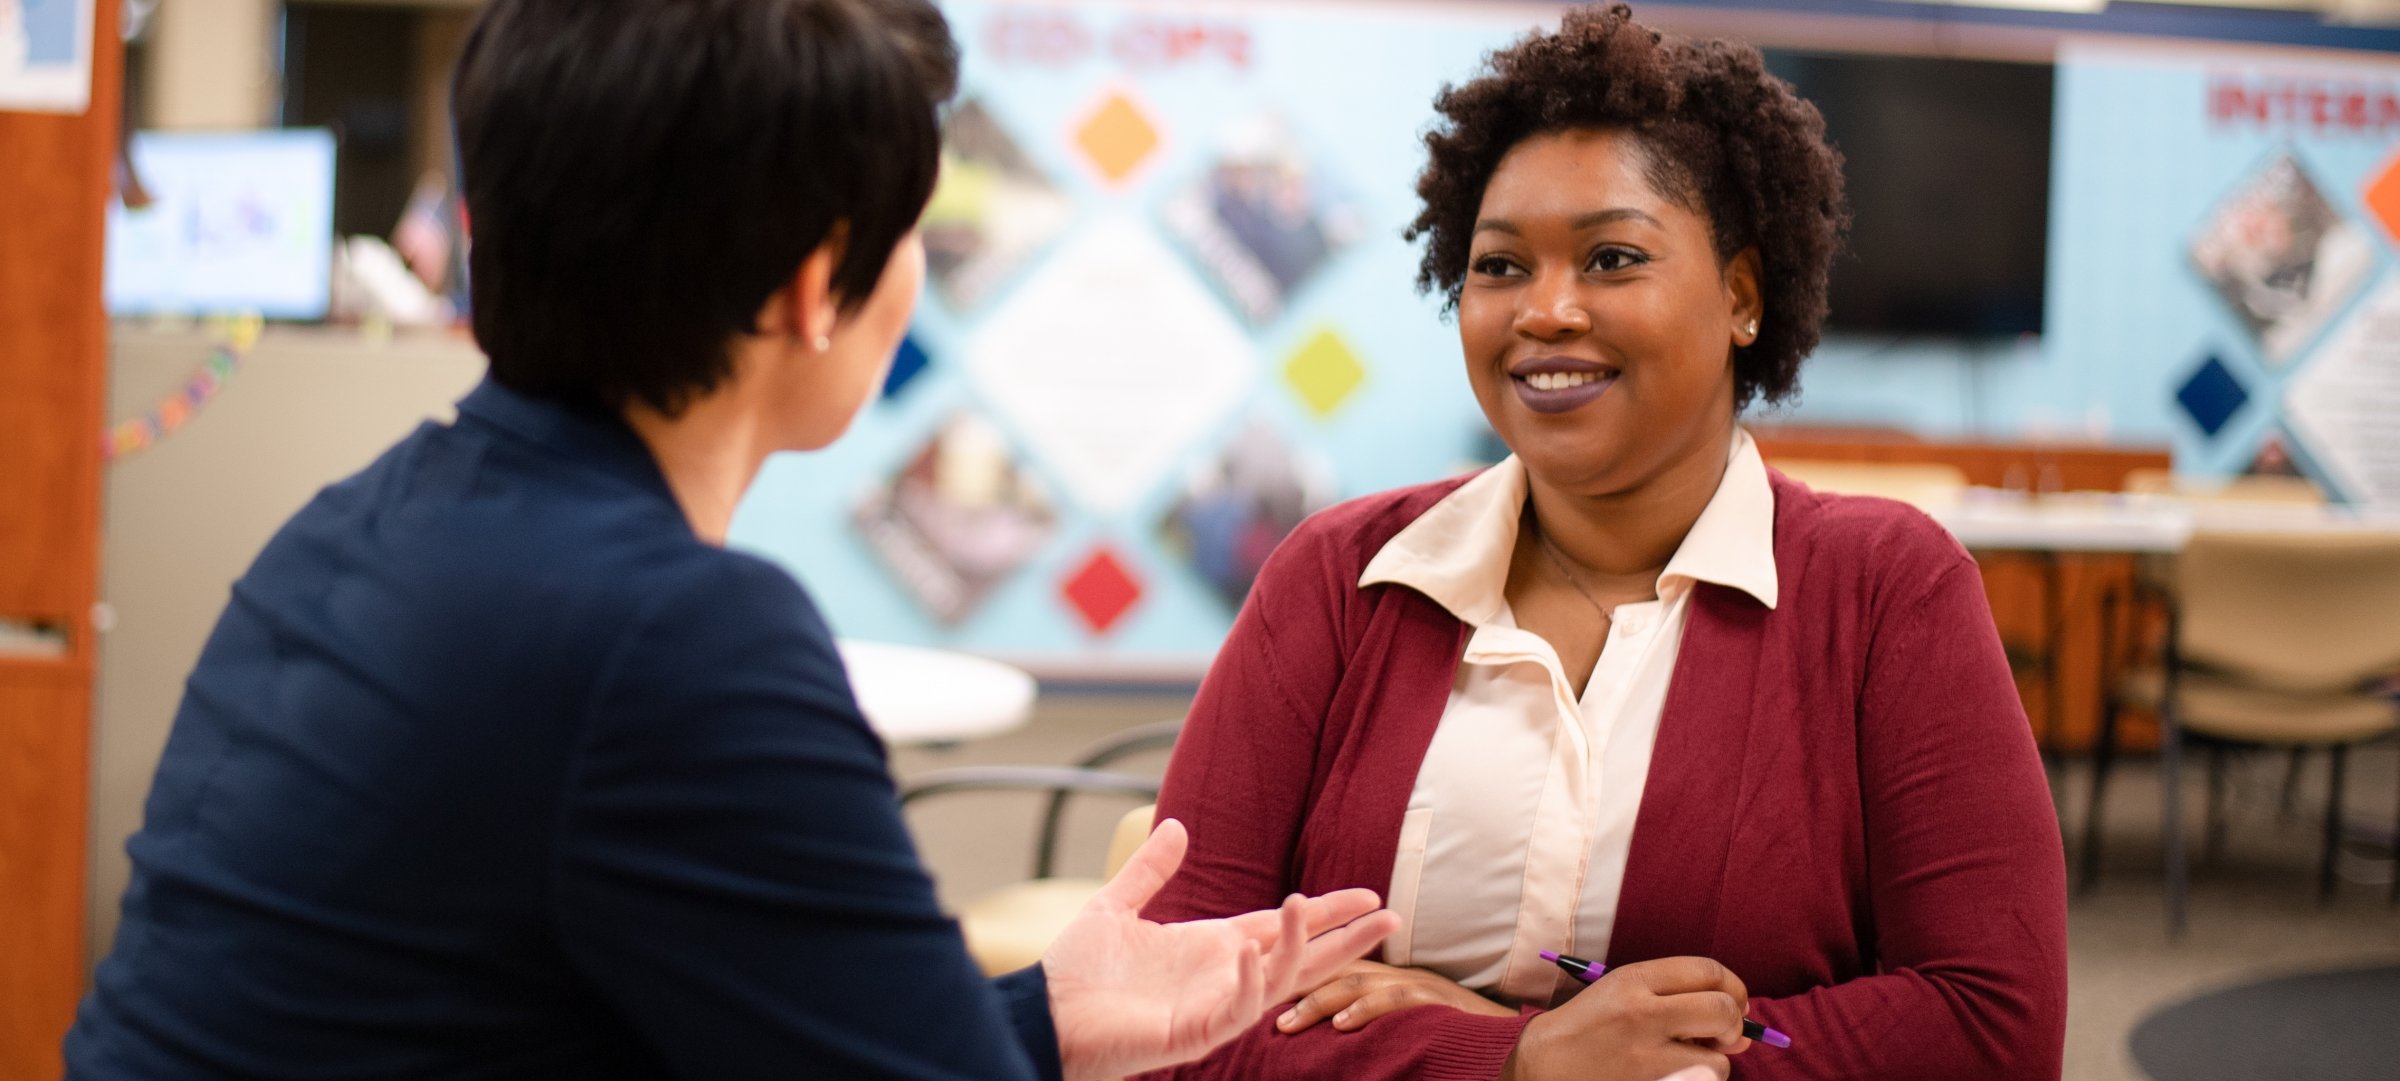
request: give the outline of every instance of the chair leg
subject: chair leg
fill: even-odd
[[[2099,873],[2104,801],[2106,781],[2114,759],[2120,709],[2111,697],[2101,703],[2099,729],[2095,743],[2093,769],[2081,855],[2080,891],[2088,895],[2095,889]]]
[[[2319,896],[2321,902],[2331,902],[2336,892],[2336,863],[2343,826],[2343,801],[2347,745],[2337,745],[2331,748],[2330,790],[2325,814],[2323,846],[2319,875]]]
[[[2393,863],[2389,903],[2392,907],[2400,908],[2400,815],[2396,815],[2393,835],[2391,856]],[[2400,804],[2400,799],[2396,799],[2396,804]]]
[[[2306,747],[2295,746],[2290,749],[2279,798],[2278,813],[2280,819],[2288,821],[2293,815],[2298,787],[2306,754]]]
[[[2183,738],[2171,689],[2160,706],[2161,748],[2162,838],[2164,846],[2168,935],[2170,941],[2181,941],[2188,927],[2186,910],[2188,879],[2182,820],[2181,766]]]
[[[2205,811],[2203,849],[2200,864],[2205,867],[2213,867],[2221,857],[2226,829],[2225,794],[2228,752],[2226,744],[2211,741],[2208,746],[2207,800]]]

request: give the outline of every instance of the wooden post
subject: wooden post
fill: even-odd
[[[91,104],[78,116],[0,112],[0,621],[57,628],[65,645],[55,656],[0,653],[0,1079],[50,1081],[63,1073],[60,1045],[84,985],[93,660],[107,331],[102,299],[103,227],[120,124],[121,66],[117,3],[87,0],[95,6]]]

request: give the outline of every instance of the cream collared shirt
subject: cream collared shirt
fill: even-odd
[[[1516,625],[1503,592],[1528,487],[1523,465],[1513,456],[1461,486],[1388,541],[1366,568],[1359,584],[1392,583],[1416,589],[1474,628],[1408,804],[1387,898],[1404,925],[1384,946],[1387,963],[1424,968],[1512,1004],[1549,1005],[1567,977],[1537,956],[1545,948],[1600,960],[1607,952],[1637,813],[1695,581],[1742,589],[1772,609],[1777,600],[1772,491],[1762,459],[1748,433],[1737,430],[1720,486],[1657,580],[1657,599],[1614,607],[1610,632],[1580,699],[1549,642]]]

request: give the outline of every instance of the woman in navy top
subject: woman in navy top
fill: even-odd
[[[295,515],[242,578],[190,681],[148,803],[118,937],[66,1043],[70,1076],[85,1078],[1107,1078],[1201,1054],[1378,941],[1396,921],[1360,890],[1208,924],[1161,927],[1133,915],[1180,862],[1185,834],[1168,824],[1035,968],[987,983],[974,969],[904,831],[880,743],[861,718],[826,626],[800,586],[775,566],[721,547],[735,505],[768,454],[830,443],[881,381],[920,287],[924,258],[913,231],[937,170],[937,110],[955,85],[955,47],[925,0],[495,0],[468,41],[453,93],[473,247],[474,328],[492,369],[449,425],[429,424]]]

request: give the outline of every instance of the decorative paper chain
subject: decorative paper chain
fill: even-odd
[[[207,322],[213,340],[207,357],[182,387],[139,417],[115,423],[102,436],[102,453],[105,462],[114,462],[147,449],[180,428],[212,400],[258,340],[264,324],[261,316],[253,315],[213,318]]]

